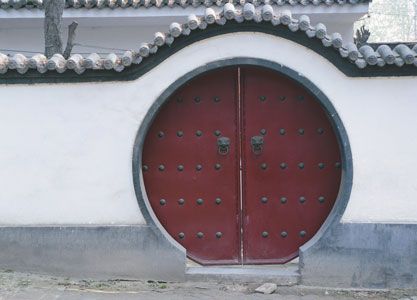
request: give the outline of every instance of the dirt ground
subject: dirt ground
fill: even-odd
[[[303,286],[281,287],[272,295],[255,294],[254,289],[260,284],[245,284],[214,282],[187,282],[183,283],[167,282],[143,281],[111,280],[102,281],[86,280],[21,273],[10,270],[0,270],[0,300],[12,299],[17,300],[33,299],[37,300],[62,299],[74,300],[79,299],[97,300],[118,299],[168,299],[172,300],[187,299],[280,299],[288,300],[297,299],[311,300],[316,299],[338,299],[342,300],[359,299],[408,299],[417,300],[417,290],[343,290]]]

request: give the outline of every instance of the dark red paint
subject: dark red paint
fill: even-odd
[[[335,134],[324,110],[308,91],[295,82],[273,71],[254,67],[233,67],[210,72],[191,81],[177,91],[161,109],[149,131],[144,146],[143,163],[148,169],[143,171],[146,190],[154,212],[169,234],[186,248],[189,257],[202,264],[242,264],[284,263],[297,256],[299,247],[313,237],[325,220],[333,206],[339,190],[341,174],[339,147]],[[231,138],[230,152],[226,155],[218,154],[216,130],[221,132],[221,136]],[[252,136],[264,136],[263,152],[254,154],[250,141]],[[222,165],[219,170],[214,169],[216,164]],[[197,164],[203,166],[199,172],[196,168]],[[221,203],[216,205],[216,198],[221,198]],[[261,197],[267,197],[268,201],[263,203]],[[183,131],[183,136],[178,136],[177,131]],[[159,165],[164,165],[164,171],[159,170]],[[319,202],[319,197],[324,197],[324,203]],[[203,204],[196,203],[199,198],[203,200]],[[182,171],[177,169],[180,164],[184,167]],[[242,182],[242,195],[240,195],[240,182]],[[202,132],[201,136],[195,135],[198,130]],[[179,204],[179,199],[184,199],[184,204]],[[268,233],[268,237],[262,237],[264,232]],[[203,237],[198,237],[199,232],[203,233]],[[261,167],[265,162],[266,170]],[[221,231],[221,237],[215,237]],[[299,163],[305,164],[301,169]]]
[[[153,209],[158,218],[169,234],[186,248],[189,257],[203,264],[232,264],[240,262],[239,211],[237,141],[237,90],[238,79],[236,69],[232,68],[204,75],[191,81],[177,91],[159,112],[149,131],[144,145],[143,162],[150,169],[143,172],[146,191]],[[231,138],[231,147],[228,155],[219,155],[217,148],[217,137],[214,132],[220,130],[222,136]],[[166,167],[162,173],[157,167],[162,164]],[[177,171],[178,164],[185,166],[183,171]],[[203,238],[196,237],[198,232],[205,233]],[[177,131],[183,131],[183,137],[177,137]],[[160,205],[160,199],[166,199],[166,205]],[[178,236],[182,231],[186,235],[182,240]],[[199,197],[204,201],[201,205],[196,204]],[[182,206],[178,202],[180,198],[186,200]],[[199,130],[203,133],[199,138],[195,133]],[[199,172],[195,169],[199,164],[203,167]],[[220,171],[215,169],[216,163],[221,165]],[[220,198],[222,203],[216,204],[215,199]],[[216,237],[217,232],[223,233],[221,238]],[[160,138],[157,133],[164,132],[164,136]],[[216,102],[214,97],[221,100]]]
[[[314,236],[332,209],[339,190],[341,171],[335,164],[340,161],[338,142],[325,112],[316,99],[297,83],[273,71],[255,68],[242,68],[241,73],[243,108],[243,132],[242,136],[243,162],[243,214],[244,218],[243,227],[243,263],[284,263],[298,256],[298,248]],[[261,128],[267,130],[264,140],[264,148],[261,154],[255,155],[250,144],[250,137],[260,135]],[[268,202],[264,204],[260,201],[260,197],[268,197]],[[263,162],[267,164],[267,169],[263,170],[260,166]],[[321,196],[325,197],[324,203],[320,203],[318,199]],[[264,231],[269,233],[267,238],[261,237]],[[288,166],[283,170],[280,163],[284,163]],[[306,202],[300,203],[300,197],[304,197]],[[320,170],[319,163],[324,163],[324,168]],[[288,233],[285,238],[280,235],[284,232]],[[280,202],[282,197],[286,198],[284,203]],[[304,168],[299,167],[300,162],[304,164]],[[286,134],[280,133],[283,128]]]

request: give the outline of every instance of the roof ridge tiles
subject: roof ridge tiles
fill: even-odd
[[[138,50],[130,50],[120,55],[111,53],[103,57],[93,53],[86,57],[76,54],[71,55],[69,59],[65,59],[61,54],[56,54],[48,60],[43,54],[37,54],[30,58],[20,53],[10,56],[0,53],[0,74],[4,74],[10,69],[22,74],[26,73],[30,69],[36,69],[40,74],[52,70],[62,73],[69,69],[81,75],[86,69],[97,70],[113,70],[120,72],[132,65],[140,64],[143,59],[156,53],[159,47],[172,44],[174,40],[182,35],[189,35],[192,30],[199,29],[203,30],[210,24],[225,25],[230,19],[240,23],[247,21],[260,23],[269,21],[273,26],[284,25],[292,32],[302,31],[310,38],[318,39],[324,47],[331,47],[338,51],[342,59],[346,59],[350,62],[355,64],[360,70],[370,66],[376,66],[383,67],[387,65],[396,65],[400,67],[406,65],[413,65],[417,67],[417,44],[412,48],[404,44],[400,44],[392,48],[387,45],[380,45],[376,51],[369,44],[359,48],[353,43],[344,44],[342,36],[338,33],[329,34],[325,25],[321,23],[312,26],[309,16],[303,15],[297,19],[293,17],[290,10],[275,11],[270,5],[264,5],[257,9],[253,4],[247,3],[242,7],[237,8],[232,4],[228,2],[219,13],[212,8],[206,8],[204,16],[189,15],[186,22],[182,24],[175,22],[171,23],[167,32],[156,32],[153,41],[141,44]]]
[[[98,8],[125,8],[154,7],[152,6],[161,7],[168,6],[166,7],[180,6],[184,7],[189,6],[204,6],[208,7],[213,6],[222,6],[228,3],[245,5],[247,3],[251,3],[257,6],[265,4],[271,4],[280,6],[287,5],[295,6],[300,5],[304,6],[311,5],[317,6],[321,5],[325,5],[329,6],[334,5],[354,5],[364,3],[368,3],[372,0],[66,0],[66,8],[83,8],[87,9]],[[13,9],[28,8],[43,9],[43,0],[0,0],[0,9]]]

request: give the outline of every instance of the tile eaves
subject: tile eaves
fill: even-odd
[[[164,7],[172,7],[179,6],[184,7],[191,6],[195,7],[202,6],[208,7],[213,6],[222,6],[227,3],[231,3],[235,5],[243,5],[247,3],[251,3],[257,6],[268,4],[281,6],[286,5],[297,6],[310,6],[308,5],[318,6],[322,5],[326,6],[339,5],[356,5],[370,2],[373,0],[66,0],[66,8],[82,8],[86,9],[115,8]],[[43,9],[43,0],[0,0],[0,9],[19,9],[23,8],[30,9]]]
[[[156,32],[153,41],[142,43],[139,49],[126,51],[123,55],[111,53],[103,57],[95,53],[84,56],[75,53],[67,60],[61,54],[56,54],[48,60],[43,54],[37,54],[31,57],[27,57],[20,53],[10,56],[0,53],[0,74],[4,74],[10,70],[15,70],[20,74],[25,74],[30,68],[42,74],[52,70],[61,73],[71,69],[77,74],[81,74],[88,70],[104,70],[120,72],[132,65],[140,65],[143,59],[153,55],[157,52],[158,48],[166,45],[170,46],[177,37],[189,35],[195,29],[205,30],[211,24],[224,25],[228,22],[235,22],[239,23],[248,22],[263,23],[268,22],[274,26],[283,25],[291,32],[303,32],[308,38],[318,40],[324,48],[333,48],[339,56],[340,60],[346,60],[360,69],[364,69],[370,66],[377,66],[382,68],[386,66],[393,65],[400,67],[407,65],[417,66],[417,45],[398,44],[391,46],[385,44],[374,47],[367,45],[358,49],[353,43],[344,43],[342,36],[338,33],[328,33],[325,25],[321,23],[312,25],[308,16],[302,14],[298,19],[294,18],[289,10],[276,11],[269,4],[258,7],[248,3],[242,7],[236,8],[232,3],[227,3],[220,12],[216,13],[215,9],[207,8],[204,16],[189,15],[186,23],[182,24],[174,22],[169,27],[168,32]]]

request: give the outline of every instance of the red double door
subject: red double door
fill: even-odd
[[[142,162],[145,188],[153,210],[160,222],[174,239],[184,246],[190,258],[201,264],[246,264],[285,263],[298,256],[298,248],[314,236],[332,209],[339,190],[341,175],[341,159],[337,140],[326,113],[314,96],[294,81],[271,70],[246,66],[220,69],[197,77],[180,88],[161,109],[148,132],[144,145]]]

